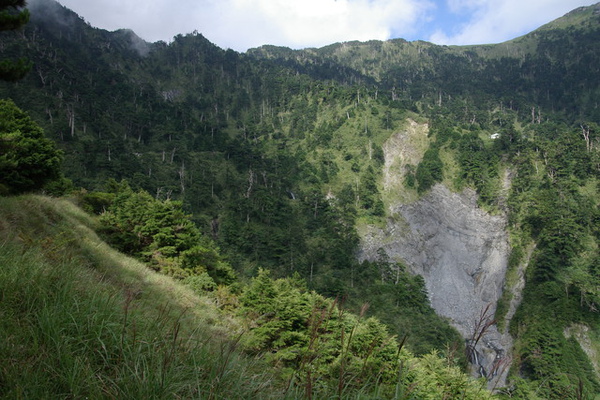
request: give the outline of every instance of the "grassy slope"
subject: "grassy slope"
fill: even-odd
[[[213,305],[170,279],[152,272],[138,262],[113,250],[98,238],[92,230],[95,221],[69,202],[37,196],[25,196],[13,198],[0,198],[0,333],[0,345],[0,398],[164,398],[183,397],[220,398],[269,398],[274,390],[258,361],[248,360],[238,354],[236,344],[224,332],[235,328],[221,316]]]
[[[272,374],[273,368],[259,359],[250,359],[239,351],[240,336],[232,338],[239,329],[234,321],[221,314],[209,300],[200,297],[168,277],[156,274],[140,263],[115,251],[98,238],[94,232],[95,220],[68,201],[30,195],[0,199],[0,360],[0,398],[54,399],[59,398],[123,398],[282,399],[303,398],[303,387],[288,387]],[[399,380],[394,388],[398,398],[441,398],[450,393],[460,393],[464,399],[487,399],[492,397],[484,388],[485,382],[470,380],[456,367],[433,353],[418,359],[403,350],[399,361]],[[381,398],[378,386],[370,389],[366,387],[341,398]]]

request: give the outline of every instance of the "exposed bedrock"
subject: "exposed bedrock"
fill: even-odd
[[[377,259],[377,249],[383,248],[391,260],[403,261],[411,271],[424,277],[431,304],[438,314],[448,319],[464,337],[466,341],[478,336],[478,326],[493,318],[497,302],[502,294],[509,253],[508,236],[506,230],[506,218],[490,215],[477,206],[476,193],[469,189],[455,194],[439,183],[426,195],[414,203],[390,206],[391,215],[385,228],[370,227],[363,231],[360,258],[373,260]],[[479,365],[474,366],[483,374],[491,374],[505,354],[509,354],[512,343],[509,335],[500,335],[494,325],[489,328],[478,342],[473,354]]]

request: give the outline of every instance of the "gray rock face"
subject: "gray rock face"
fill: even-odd
[[[362,249],[358,258],[376,260],[378,248],[383,248],[391,260],[401,260],[414,273],[424,277],[431,304],[438,314],[447,318],[467,340],[473,337],[482,318],[482,314],[487,310],[485,319],[493,317],[498,299],[502,294],[509,252],[508,236],[506,230],[506,219],[502,216],[493,216],[480,209],[476,202],[476,193],[469,189],[457,194],[438,183],[426,196],[411,204],[399,204],[390,206],[391,216],[385,229],[369,227],[362,237]],[[490,374],[503,355],[508,353],[512,343],[509,335],[500,335],[493,325],[477,344],[479,363],[485,373]]]
[[[377,250],[383,248],[391,261],[402,261],[412,272],[423,276],[432,306],[440,316],[446,317],[449,321],[465,338],[466,350],[473,365],[473,375],[487,374],[490,388],[504,385],[512,346],[512,339],[507,332],[498,332],[495,324],[487,327],[484,335],[478,338],[481,325],[492,321],[498,300],[502,294],[510,249],[506,229],[507,223],[505,215],[493,216],[477,207],[477,195],[473,190],[467,189],[460,193],[454,193],[441,184],[436,185],[424,196],[417,200],[414,192],[407,191],[404,185],[405,175],[409,165],[413,168],[419,163],[429,145],[428,125],[408,119],[404,129],[393,134],[383,145],[385,160],[383,171],[383,197],[388,209],[389,218],[384,228],[369,226],[360,228],[361,244],[359,259],[377,260]],[[501,205],[510,185],[510,174],[506,171],[503,181],[503,189],[499,201]],[[514,314],[520,293],[516,293],[510,306]]]
[[[385,230],[372,229],[369,235],[363,241],[361,259],[375,259],[377,249],[382,247],[391,259],[401,259],[414,273],[422,275],[425,279],[432,306],[439,314],[448,318],[465,337],[472,334],[481,312],[490,304],[494,307],[502,293],[509,249],[505,218],[498,216],[491,216],[477,207],[475,192],[467,190],[460,194],[452,193],[444,185],[435,185],[432,191],[414,204],[392,206],[394,220],[390,220]]]

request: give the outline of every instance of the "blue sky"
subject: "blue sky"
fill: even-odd
[[[176,0],[60,0],[60,3],[76,12],[93,26],[111,30],[122,28],[132,29],[145,40],[152,42],[160,40],[168,42],[177,34],[185,34],[196,30],[220,47],[243,52],[249,48],[270,44],[295,48],[318,47],[337,42],[360,40],[403,38],[409,40],[425,40],[440,44],[470,44],[499,43],[522,35],[578,7],[592,5],[598,1],[572,0]]]

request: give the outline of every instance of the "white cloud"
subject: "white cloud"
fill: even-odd
[[[581,5],[582,0],[448,0],[448,6],[454,12],[458,13],[467,12],[471,14],[467,23],[455,29],[456,33],[447,31],[437,30],[430,36],[429,40],[438,44],[473,44],[496,43],[511,39],[533,30],[565,14]],[[594,0],[588,3],[593,4]]]
[[[324,45],[339,41],[381,39],[389,39],[392,33],[414,32],[416,23],[431,6],[430,0],[219,0],[183,0],[174,3],[170,0],[95,0],[82,4],[83,0],[61,0],[62,4],[75,10],[93,25],[107,29],[130,28],[147,41],[169,40],[178,33],[187,33],[197,30],[209,39],[221,46],[243,51],[250,47],[266,44],[284,45],[297,48]]]
[[[60,0],[62,4],[77,12],[93,25],[110,30],[130,28],[147,41],[170,40],[177,34],[185,34],[197,30],[218,46],[241,51],[265,44],[272,44],[295,48],[318,47],[341,41],[378,39],[383,40],[395,37],[429,40],[439,44],[460,44],[495,43],[514,38],[538,27],[585,3],[586,0],[179,0],[175,2],[171,0]],[[587,0],[590,5],[598,0]]]
[[[227,19],[211,26],[205,32],[214,32],[217,42],[225,42],[232,39],[232,33],[237,32],[240,37],[236,39],[238,49],[268,44],[285,45],[291,47],[303,47],[320,46],[339,41],[379,39],[389,39],[395,27],[401,27],[406,30],[414,28],[414,24],[427,7],[427,3],[416,0],[305,0],[301,1],[279,0],[227,0],[221,2],[222,6],[230,11]]]

